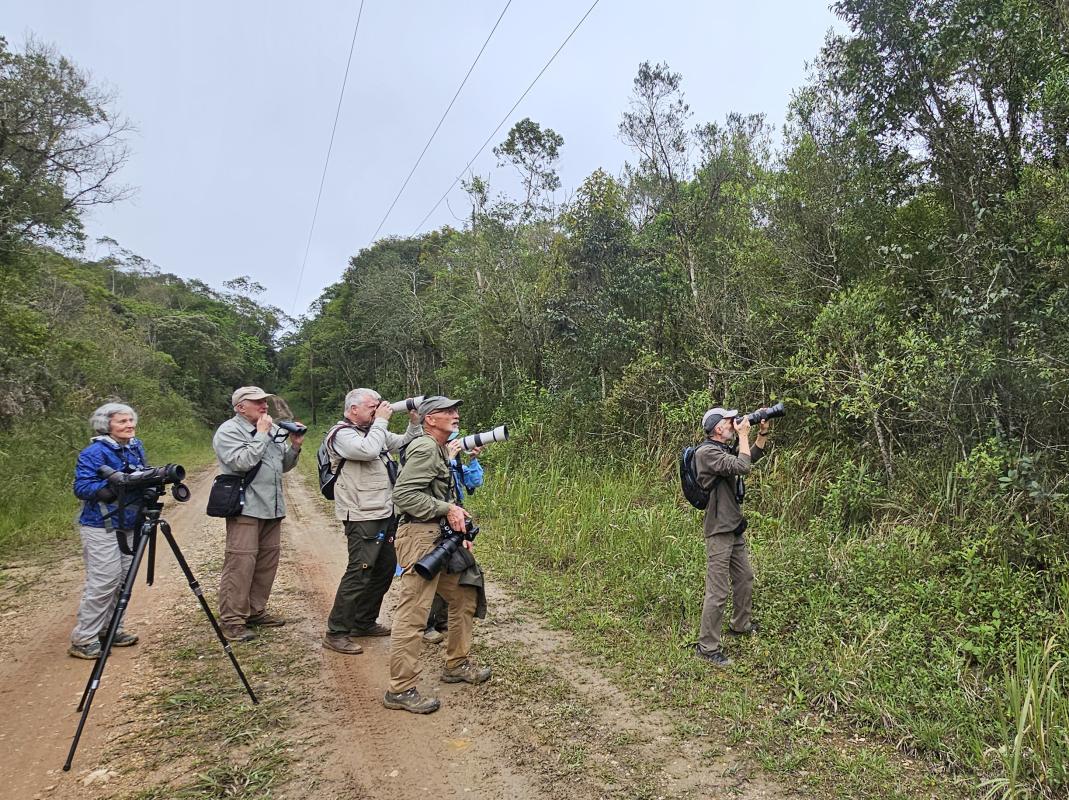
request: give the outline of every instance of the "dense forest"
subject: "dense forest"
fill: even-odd
[[[111,256],[91,262],[77,256],[84,206],[121,199],[114,180],[124,158],[122,121],[79,70],[45,47],[0,48],[0,267],[0,421],[13,445],[0,453],[6,479],[0,503],[29,498],[42,473],[12,483],[19,456],[61,439],[59,469],[80,444],[79,422],[101,398],[117,396],[183,423],[219,419],[233,385],[260,382],[332,418],[347,388],[369,384],[390,397],[442,391],[463,398],[466,428],[508,421],[515,434],[481,500],[494,566],[613,656],[609,629],[653,648],[692,637],[701,601],[699,523],[673,486],[673,461],[711,404],[751,408],[782,399],[790,414],[776,426],[774,458],[756,475],[751,504],[759,609],[768,636],[752,684],[780,703],[778,716],[745,715],[746,736],[802,751],[821,733],[796,724],[812,714],[887,742],[970,785],[1008,796],[1063,796],[1069,788],[1069,697],[1063,688],[1069,599],[1069,360],[1069,6],[1058,0],[842,0],[833,4],[849,33],[828,36],[779,131],[758,115],[696,121],[686,102],[684,77],[663,63],[641,63],[617,132],[635,155],[618,175],[596,168],[563,204],[555,166],[568,136],[547,121],[520,120],[493,153],[521,177],[521,196],[505,196],[477,174],[466,180],[470,220],[416,237],[384,239],[353,256],[343,274],[298,322],[256,302],[256,276],[237,278],[220,290],[168,275],[111,242]],[[26,523],[17,520],[0,529],[16,542]]]

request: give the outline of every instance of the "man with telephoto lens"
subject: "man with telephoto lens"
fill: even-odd
[[[249,627],[283,626],[284,620],[268,612],[266,608],[279,562],[282,520],[286,514],[281,475],[297,465],[304,435],[291,433],[287,438],[269,414],[267,401],[272,395],[255,386],[244,386],[234,391],[231,398],[235,416],[220,425],[212,439],[221,474],[245,476],[245,501],[241,514],[226,518],[226,544],[219,591],[219,613],[221,629],[228,640],[242,642],[257,638]]]
[[[704,520],[704,528],[707,562],[704,600],[696,655],[718,666],[728,666],[733,662],[723,651],[721,644],[722,617],[729,591],[730,580],[733,611],[728,633],[741,636],[752,635],[757,630],[752,618],[753,575],[744,534],[747,524],[741,508],[745,495],[744,476],[750,473],[752,466],[764,456],[769,432],[768,419],[761,420],[757,438],[752,448],[749,439],[751,424],[746,417],[740,417],[737,410],[718,407],[708,410],[701,421],[708,438],[696,448],[694,457],[699,485],[710,493]]]
[[[352,639],[367,636],[390,636],[391,629],[377,622],[383,598],[392,582],[397,561],[394,546],[396,527],[392,498],[393,465],[388,454],[403,447],[422,434],[418,413],[410,410],[408,429],[403,436],[388,432],[387,425],[394,410],[373,389],[359,388],[349,392],[345,399],[344,419],[330,428],[324,440],[326,452],[337,478],[334,487],[335,518],[342,522],[347,541],[348,563],[338,588],[323,643],[327,649],[344,654],[360,654],[363,647]]]
[[[440,396],[424,398],[418,409],[425,436],[414,440],[407,448],[406,459],[394,488],[394,503],[400,518],[395,545],[398,562],[405,570],[398,580],[399,588],[392,624],[389,687],[384,696],[384,707],[419,713],[431,713],[440,707],[439,699],[421,696],[416,686],[420,674],[419,661],[423,631],[435,592],[440,593],[449,606],[446,663],[440,679],[448,683],[465,682],[477,684],[490,679],[491,669],[478,667],[468,658],[472,642],[474,617],[482,611],[479,590],[469,574],[461,574],[450,566],[425,580],[413,569],[413,565],[433,550],[440,537],[439,521],[444,519],[453,531],[464,532],[469,514],[453,501],[453,479],[449,463],[461,447],[460,440],[449,441],[452,434],[459,429],[459,407],[462,401]],[[481,573],[472,558],[465,573],[473,573],[481,583]],[[466,539],[457,553],[470,555],[471,542]]]

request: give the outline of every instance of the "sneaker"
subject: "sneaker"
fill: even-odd
[[[441,632],[433,628],[431,628],[424,631],[422,635],[423,641],[433,644],[439,644],[445,639],[445,635]]]
[[[89,660],[95,660],[100,657],[102,649],[99,641],[95,641],[85,644],[71,644],[68,650],[68,654],[73,657]]]
[[[387,691],[384,695],[383,704],[387,709],[404,710],[419,714],[427,714],[438,710],[441,702],[436,698],[425,697],[421,696],[417,689],[413,687],[403,692],[395,693]]]
[[[220,626],[224,636],[228,641],[237,642],[248,642],[257,638],[257,634],[249,630],[243,625],[237,626]]]
[[[696,647],[695,654],[700,658],[720,667],[726,667],[733,664],[733,660],[721,650],[716,651],[712,653],[707,653]]]
[[[729,627],[727,631],[728,634],[734,636],[741,637],[754,636],[759,630],[759,626],[757,623],[753,623],[745,630],[741,631],[737,631]]]
[[[384,637],[392,635],[389,627],[376,623],[368,629],[358,631],[350,632],[349,636],[354,638],[367,637]]]
[[[344,634],[338,634],[328,633],[324,638],[322,644],[324,648],[344,654],[355,655],[363,652],[363,648]]]
[[[445,667],[441,674],[441,681],[448,683],[466,682],[472,684],[480,684],[488,680],[492,673],[489,667],[478,667],[467,659],[454,668]]]
[[[257,627],[278,627],[283,626],[287,623],[283,618],[277,617],[265,611],[263,613],[249,617],[246,621],[246,625]]]
[[[131,633],[120,631],[114,637],[112,647],[127,647],[135,645],[139,640],[138,635]],[[101,634],[99,637],[100,644],[103,645],[106,639],[106,634]]]

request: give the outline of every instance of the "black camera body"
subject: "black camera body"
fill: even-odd
[[[473,541],[480,531],[479,527],[469,518],[465,520],[465,530],[461,532],[456,531],[450,527],[447,521],[443,518],[438,521],[441,534],[433,550],[414,564],[413,568],[419,576],[427,580],[432,579],[445,566],[464,540]]]

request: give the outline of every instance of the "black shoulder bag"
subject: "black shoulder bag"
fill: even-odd
[[[243,475],[236,475],[222,474],[216,476],[210,491],[206,510],[207,516],[227,518],[241,515],[245,502],[245,487],[252,482],[262,465],[261,460],[253,468]]]

